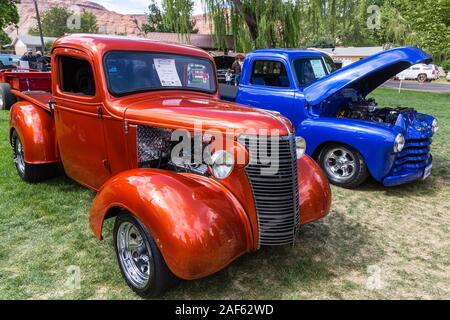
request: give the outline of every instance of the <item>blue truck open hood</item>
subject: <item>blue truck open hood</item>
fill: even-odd
[[[420,63],[428,63],[432,60],[430,56],[419,48],[413,47],[401,47],[384,51],[352,64],[333,73],[313,83],[304,89],[305,100],[311,105],[317,105],[335,93],[344,88],[351,87],[360,87],[362,95],[366,95],[397,74],[415,64]]]

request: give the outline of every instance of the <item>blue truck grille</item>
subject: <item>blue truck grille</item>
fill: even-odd
[[[295,143],[295,136],[279,137],[279,157],[278,161],[279,169],[275,174],[267,175],[263,171],[271,166],[263,163],[262,165],[259,153],[260,147],[263,142],[269,149],[268,154],[271,154],[270,146],[271,142],[266,143],[266,137],[262,143],[260,138],[252,137],[244,137],[244,143],[249,151],[250,163],[245,170],[252,188],[254,198],[256,207],[259,230],[259,245],[268,246],[292,244],[294,243],[299,224],[299,195],[297,161]]]
[[[396,173],[406,170],[418,170],[423,169],[429,165],[431,161],[430,149],[432,143],[432,139],[407,139],[403,151],[397,154],[395,159],[393,172]]]

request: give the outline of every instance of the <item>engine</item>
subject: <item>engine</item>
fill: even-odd
[[[338,118],[344,118],[357,119],[377,122],[382,123],[395,124],[400,114],[409,112],[414,111],[413,109],[404,107],[391,108],[385,107],[379,107],[374,99],[368,99],[363,101],[353,102],[341,109],[341,111],[337,115]]]
[[[171,158],[172,156],[172,150],[179,141],[172,141],[172,130],[147,126],[138,126],[137,131],[138,164],[140,168],[148,168],[163,169],[178,172],[193,173],[205,176],[208,176],[208,166],[202,163],[198,164],[194,162],[194,149],[191,150],[189,159],[183,158],[183,162],[173,162]],[[192,140],[192,148],[194,148],[195,144]],[[177,155],[181,158],[184,155]]]

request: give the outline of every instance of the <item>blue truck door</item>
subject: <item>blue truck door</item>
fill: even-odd
[[[292,107],[294,103],[296,90],[294,82],[284,60],[278,59],[256,58],[248,63],[247,68],[251,68],[251,72],[247,72],[240,86],[237,97],[236,102],[255,107],[270,110],[276,110],[284,115],[289,117],[293,111]]]

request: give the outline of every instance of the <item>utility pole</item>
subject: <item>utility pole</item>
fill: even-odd
[[[40,36],[42,50],[43,56],[45,53],[45,46],[44,39],[43,35],[41,22],[37,0],[34,0],[35,9],[36,13],[36,17],[37,19],[39,32]]]

